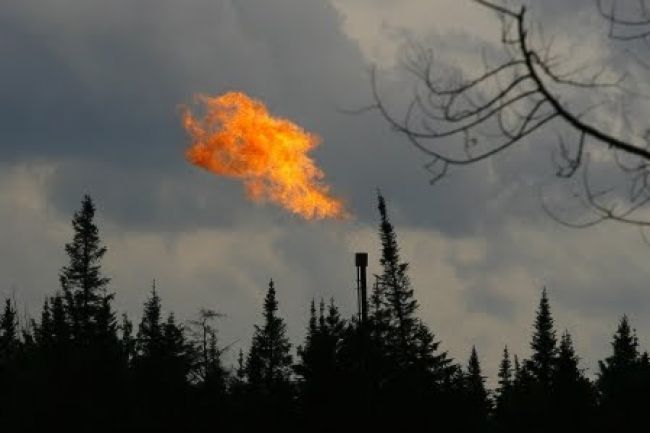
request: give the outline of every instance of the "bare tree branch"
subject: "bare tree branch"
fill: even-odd
[[[431,175],[432,184],[444,178],[453,166],[467,166],[487,159],[528,140],[534,134],[555,126],[570,130],[577,138],[575,144],[568,145],[562,134],[558,135],[558,146],[551,154],[558,178],[571,179],[582,168],[582,192],[580,203],[594,217],[584,224],[561,220],[542,199],[543,210],[558,222],[574,227],[587,227],[608,220],[640,226],[650,225],[650,219],[643,218],[643,212],[650,203],[650,149],[626,138],[614,135],[602,127],[587,120],[587,115],[603,105],[599,102],[579,112],[564,100],[568,92],[589,92],[593,95],[598,89],[620,89],[624,74],[615,80],[605,80],[606,68],[599,68],[591,74],[585,66],[559,71],[568,61],[552,54],[552,39],[547,42],[541,30],[541,47],[534,46],[525,6],[515,9],[488,0],[473,0],[478,4],[496,13],[501,21],[501,43],[503,50],[499,61],[493,65],[483,53],[483,71],[470,78],[463,78],[459,70],[437,76],[443,69],[435,63],[432,51],[416,46],[404,66],[419,85],[401,117],[393,114],[379,88],[376,69],[371,71],[371,84],[374,103],[363,110],[376,109],[394,130],[404,135],[410,143],[430,159],[424,167]],[[595,0],[599,12],[609,25],[609,34],[613,39],[626,40],[631,36],[644,40],[650,33],[650,20],[644,0],[638,0],[637,9],[640,13],[630,19],[620,14],[615,0],[607,6],[605,0]],[[598,147],[613,154],[615,163],[627,177],[627,196],[623,197],[619,191],[597,191],[593,188],[586,151]],[[633,28],[639,31],[631,33],[620,33],[621,28]],[[624,197],[627,205],[620,204]]]

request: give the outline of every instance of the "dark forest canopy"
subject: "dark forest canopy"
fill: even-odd
[[[110,279],[102,274],[101,260],[107,252],[95,223],[95,205],[87,195],[72,220],[73,238],[64,246],[69,260],[60,270],[59,289],[45,299],[39,317],[20,323],[13,300],[6,299],[0,312],[0,422],[4,431],[42,431],[60,428],[88,431],[245,431],[252,428],[313,429],[320,431],[347,431],[356,428],[399,431],[416,426],[423,431],[479,432],[596,431],[622,431],[643,421],[650,401],[650,358],[639,348],[637,336],[626,315],[622,317],[611,341],[612,353],[601,361],[594,381],[585,376],[570,333],[556,329],[546,288],[542,292],[531,335],[531,357],[522,360],[506,348],[487,348],[502,353],[496,390],[487,390],[477,348],[468,348],[468,360],[453,360],[442,348],[439,338],[418,316],[418,304],[383,196],[379,197],[380,270],[370,292],[368,321],[342,317],[334,300],[312,302],[303,342],[293,349],[279,308],[281,285],[270,279],[261,314],[247,352],[239,351],[237,366],[224,366],[222,358],[226,349],[218,339],[216,311],[202,309],[197,319],[181,324],[172,313],[163,314],[163,303],[153,283],[138,325],[114,310]]]

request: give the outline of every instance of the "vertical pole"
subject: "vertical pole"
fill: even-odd
[[[355,253],[355,262],[357,270],[357,284],[358,306],[359,319],[362,324],[366,324],[368,317],[367,290],[367,273],[366,273],[368,261],[368,253]]]
[[[368,326],[367,279],[366,269],[368,262],[368,253],[355,253],[355,262],[357,273],[357,289],[358,299],[359,325],[358,329],[359,345],[359,358],[361,395],[360,396],[362,402],[365,407],[360,410],[359,414],[362,420],[371,414],[371,381],[369,368],[368,349],[368,335],[369,331]]]
[[[355,269],[356,271],[356,283],[357,305],[357,317],[359,321],[360,324],[362,320],[361,307],[362,302],[361,299],[361,283],[360,278],[361,278],[359,265],[358,267],[358,264]]]
[[[362,301],[361,305],[362,319],[362,323],[367,323],[368,317],[367,289],[367,285],[366,268],[364,265],[361,269],[361,295]]]

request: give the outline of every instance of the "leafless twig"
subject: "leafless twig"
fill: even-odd
[[[460,72],[437,75],[442,68],[435,64],[432,50],[416,46],[405,62],[406,69],[420,85],[401,116],[396,115],[383,97],[375,69],[371,73],[371,84],[374,103],[363,110],[377,110],[394,130],[404,135],[408,141],[429,159],[424,166],[431,175],[431,184],[436,183],[447,175],[452,167],[470,165],[485,160],[526,141],[534,134],[546,132],[554,125],[569,131],[575,138],[575,144],[569,145],[563,135],[559,135],[558,146],[552,154],[558,177],[570,179],[582,168],[583,195],[580,202],[595,215],[587,224],[560,221],[574,227],[586,227],[608,220],[641,226],[650,225],[650,221],[643,218],[645,207],[650,201],[650,149],[628,139],[614,135],[603,127],[587,119],[587,114],[601,106],[597,104],[579,112],[567,102],[565,95],[580,91],[595,92],[599,89],[618,88],[623,78],[606,80],[605,67],[589,74],[583,66],[560,73],[563,60],[552,54],[551,41],[536,45],[530,34],[531,27],[525,6],[515,9],[487,0],[473,0],[498,15],[501,21],[501,45],[503,49],[499,61],[493,64],[483,54],[483,71],[470,78],[462,78]],[[591,182],[587,149],[599,147],[611,151],[618,166],[628,177],[629,187],[626,206],[620,204],[621,194],[596,192]],[[650,31],[650,20],[644,0],[638,0],[638,8],[643,14],[632,19],[626,19],[616,11],[616,0],[608,10],[603,0],[596,0],[600,14],[608,20],[610,36],[624,41],[628,37],[613,30],[623,26],[642,30],[634,37],[644,39],[646,26]],[[543,202],[544,209],[555,219],[559,219]]]

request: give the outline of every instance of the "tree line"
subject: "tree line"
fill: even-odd
[[[611,354],[600,362],[595,379],[587,378],[568,331],[557,335],[546,290],[542,292],[532,330],[530,358],[521,359],[504,346],[496,389],[488,389],[476,348],[472,346],[466,362],[455,360],[441,349],[440,341],[417,314],[419,307],[410,281],[408,264],[402,260],[394,228],[388,217],[385,200],[379,195],[380,271],[371,287],[368,321],[362,323],[358,317],[343,318],[334,300],[311,302],[304,340],[294,351],[279,311],[275,282],[270,280],[260,318],[247,351],[239,350],[235,366],[224,366],[223,355],[229,348],[221,345],[217,333],[218,312],[202,308],[196,319],[182,324],[172,313],[165,315],[154,280],[137,328],[125,313],[119,317],[114,309],[110,281],[102,272],[101,261],[107,250],[100,240],[93,200],[86,195],[72,220],[74,236],[64,247],[70,262],[61,268],[58,291],[45,299],[38,318],[19,321],[14,301],[6,299],[0,315],[0,425],[8,431],[44,431],[52,429],[107,431],[231,431],[256,428],[307,429],[321,431],[361,429],[469,432],[615,431],[640,425],[650,404],[650,358],[639,347],[637,335],[626,316],[622,317],[611,342]]]

